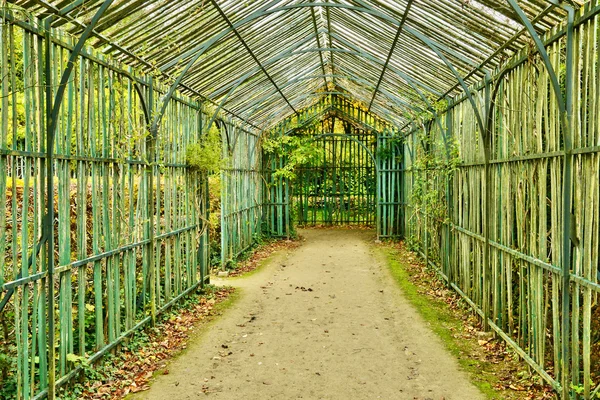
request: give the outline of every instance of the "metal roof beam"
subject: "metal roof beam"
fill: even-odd
[[[392,45],[382,69],[380,76],[377,83],[371,100],[368,106],[368,111],[370,111],[373,103],[376,97],[391,58],[392,57],[404,25],[413,2],[413,0],[408,0],[406,8],[399,25],[395,36]]]
[[[526,33],[528,28],[524,27],[515,34],[501,46],[489,56],[484,60],[476,67],[475,67],[467,74],[463,78],[465,81],[470,78],[478,71],[479,71],[513,43],[518,39],[525,33]],[[532,25],[536,23],[543,18],[553,10],[556,6],[555,4],[551,4],[547,7],[531,21]],[[439,101],[444,98],[460,86],[460,83],[456,83],[456,84],[446,91],[443,95],[438,98]]]
[[[330,74],[323,75],[317,74],[313,74],[314,71],[309,71],[309,74],[298,77],[285,83],[284,87],[286,87],[305,80],[316,79],[323,77],[338,78],[346,78],[357,83],[368,84],[368,82],[359,76],[348,71],[346,71],[342,74],[339,73],[334,75]],[[405,109],[407,108],[415,112],[421,112],[425,110],[413,105],[402,99],[397,97],[390,93],[382,91],[389,99],[399,107]],[[250,115],[254,113],[255,109],[264,101],[275,94],[273,91],[249,104],[246,108],[239,111],[243,113],[247,110],[252,108]]]
[[[311,15],[316,38],[317,46],[318,48],[322,48],[321,47],[319,36],[319,30],[317,25],[314,7],[310,8],[311,12]],[[328,87],[328,83],[326,77],[325,65],[322,52],[320,51],[319,50],[319,55],[324,82],[324,87],[326,91]]]
[[[62,9],[57,8],[51,4],[44,0],[34,0],[39,4],[45,8],[51,14],[64,19],[77,26],[84,31],[87,29],[87,25],[71,15],[72,7],[68,6]],[[137,55],[118,44],[113,42],[109,38],[93,29],[92,28],[91,35],[93,36],[122,53],[136,60],[151,70],[155,70],[155,68],[152,64],[142,57]],[[198,97],[215,105],[219,105],[214,100],[206,96],[194,89],[181,82],[177,86]],[[234,117],[239,119],[253,128],[260,129],[258,126],[240,116],[236,113],[224,108],[223,111]],[[161,74],[169,80],[174,80],[172,76],[163,70]]]
[[[455,77],[464,91],[472,107],[475,114],[477,124],[482,134],[485,132],[485,128],[481,114],[470,90],[456,69],[452,64],[437,46],[435,42],[431,41],[428,37],[415,30],[409,30],[407,26],[407,31],[426,45],[443,61]]]
[[[329,42],[329,47],[333,49],[332,40],[332,34],[331,21],[329,7],[326,7],[326,14],[327,30]],[[331,71],[332,75],[335,75],[335,66],[333,52],[330,52],[330,57],[331,63],[330,61]],[[335,77],[332,81],[335,88]],[[328,1],[330,0],[326,0],[326,4]]]
[[[334,33],[333,35],[338,41],[354,50],[350,51],[339,48],[332,50],[341,53],[346,52],[359,55],[374,62],[381,64],[383,61],[368,53],[366,53],[361,49],[350,42],[344,38]],[[401,77],[406,80],[410,80],[409,79],[429,92],[441,96],[441,92],[440,92],[426,84],[416,80],[398,69],[389,65],[388,64],[388,69]]]
[[[250,109],[251,109],[249,114],[251,115],[255,112],[257,108],[261,106],[262,102],[263,102],[273,96],[277,92],[271,92],[256,100],[254,100],[244,108],[238,111],[243,113]],[[324,74],[314,74],[319,67],[307,71],[307,75],[311,75],[314,79],[318,79],[322,77],[325,78],[330,77],[330,75]],[[291,81],[285,83],[283,87],[285,87],[296,82],[298,78]]]
[[[305,94],[297,97],[299,99],[305,99],[311,97],[318,96],[322,96],[328,94],[336,94],[341,95],[353,101],[357,100],[361,101],[365,104],[367,99],[359,95],[354,94],[349,90],[341,85],[338,84],[337,87],[343,90],[321,92],[314,92]],[[395,119],[393,116],[389,115],[387,111],[382,108],[379,113],[373,113],[383,120],[390,122],[394,121]],[[262,129],[263,132],[269,129],[272,125],[268,125],[269,121],[273,118],[279,113],[280,109],[277,109],[269,114],[264,118],[266,127]],[[281,120],[289,117],[289,114],[278,117],[280,121]]]
[[[356,55],[370,60],[376,63],[382,63],[384,62],[359,49],[353,50],[349,50],[337,48],[323,48],[296,50],[312,38],[307,38],[292,49],[276,56],[266,61],[263,65],[268,66],[274,63],[281,60],[298,54],[312,52],[317,52],[321,53],[325,51],[345,53]],[[257,67],[241,77],[231,85],[226,87],[230,90],[221,102],[217,111],[225,105],[230,96],[234,93],[237,88],[261,70]],[[404,79],[409,86],[415,88],[416,86],[412,78],[390,66],[389,69]],[[409,104],[381,88],[380,91],[398,104],[399,102],[405,105]],[[325,77],[330,77],[334,78],[343,76],[340,74],[325,74]],[[357,76],[347,71],[343,71],[347,75]],[[293,80],[282,86],[283,88],[296,80]],[[365,85],[369,85],[368,81],[362,80]],[[276,93],[270,93],[266,98]],[[219,95],[225,93],[220,90]],[[251,104],[248,108],[252,107],[254,103]],[[422,93],[417,89],[417,93]],[[240,111],[243,113],[246,109]],[[418,112],[423,111],[421,108]],[[214,118],[216,118],[216,113]]]
[[[211,2],[216,9],[232,30],[242,45],[243,45],[250,55],[259,66],[262,70],[265,75],[274,86],[291,109],[296,113],[298,113],[280,89],[276,83],[257,57],[242,37],[237,29],[226,15],[218,4],[216,0],[211,0]]]
[[[227,97],[231,95],[233,90],[242,83],[257,73],[261,71],[261,66],[268,67],[275,62],[284,58],[291,55],[298,54],[297,50],[303,46],[307,44],[312,40],[312,35],[303,40],[294,44],[294,46],[289,50],[275,56],[264,62],[246,73],[235,80],[211,93],[211,97],[218,98],[227,92],[228,92]]]

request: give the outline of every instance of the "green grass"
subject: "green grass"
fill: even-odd
[[[444,344],[446,348],[458,361],[462,369],[467,372],[472,383],[489,399],[501,399],[505,398],[493,388],[494,376],[492,371],[487,372],[488,368],[482,368],[481,362],[469,357],[477,348],[477,344],[467,340],[455,338],[451,332],[460,332],[464,326],[464,321],[455,315],[454,311],[444,302],[426,295],[419,292],[417,286],[411,282],[407,267],[399,258],[399,254],[395,251],[390,249],[378,248],[386,258],[389,269],[393,277],[405,296]],[[490,365],[489,369],[498,368]]]

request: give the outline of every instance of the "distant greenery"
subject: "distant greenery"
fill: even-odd
[[[314,141],[307,137],[291,136],[286,135],[271,139],[265,139],[262,145],[263,149],[266,154],[274,155],[280,157],[284,160],[284,166],[276,170],[273,174],[274,179],[283,178],[292,181],[296,179],[297,168],[301,166],[309,164],[317,160],[320,156],[320,149],[315,145]]]

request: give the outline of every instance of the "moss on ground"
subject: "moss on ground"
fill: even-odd
[[[541,382],[541,378],[529,372],[525,364],[502,342],[480,331],[479,322],[465,302],[455,293],[447,288],[434,272],[420,264],[415,255],[405,250],[403,246],[384,244],[376,247],[386,259],[390,273],[406,297],[444,344],[447,349],[458,361],[461,367],[469,376],[471,381],[489,399],[507,400],[512,399],[548,399],[553,398],[552,390]]]

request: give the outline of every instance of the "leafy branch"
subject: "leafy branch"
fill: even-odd
[[[284,166],[276,170],[273,174],[274,179],[283,178],[292,181],[297,177],[296,172],[298,167],[309,164],[317,160],[320,156],[320,150],[310,138],[297,136],[286,136],[288,135],[270,139],[263,139],[263,149],[266,154],[277,156],[284,160]]]
[[[222,143],[219,129],[214,124],[201,142],[189,145],[186,154],[186,162],[190,169],[210,173],[218,172],[222,167]]]

